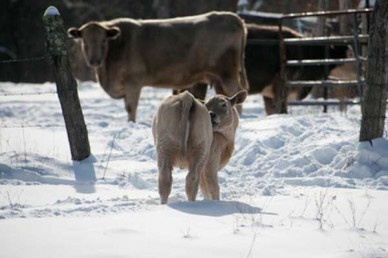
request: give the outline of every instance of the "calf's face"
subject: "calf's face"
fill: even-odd
[[[228,97],[223,95],[216,95],[207,101],[205,105],[209,112],[211,119],[213,131],[219,131],[224,128],[229,127],[235,123],[235,115],[237,115],[237,110],[235,109],[235,105],[240,104],[246,99],[247,95],[247,91],[243,90],[238,92],[234,95],[232,97]]]
[[[68,29],[68,34],[74,38],[81,40],[83,54],[88,65],[93,68],[98,68],[102,66],[104,60],[105,60],[108,49],[108,41],[117,38],[120,34],[120,29],[117,27],[109,27],[103,26],[96,22],[91,22],[86,24],[79,28],[72,28]]]

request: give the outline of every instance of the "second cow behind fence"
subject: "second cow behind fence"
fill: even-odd
[[[204,197],[207,199],[220,200],[218,180],[218,171],[224,167],[229,161],[232,155],[234,148],[235,133],[239,122],[239,118],[235,105],[240,104],[244,101],[247,95],[247,91],[240,91],[230,98],[223,95],[217,95],[212,98],[204,105],[193,97],[189,92],[184,92],[167,98],[160,106],[153,120],[152,130],[157,154],[157,159],[159,174],[159,192],[162,204],[166,204],[172,188],[172,171],[174,167],[188,168],[189,170],[186,179],[186,193],[189,201],[195,201],[197,195],[199,184]]]
[[[253,24],[246,24],[247,30],[247,45],[245,49],[245,65],[249,86],[249,94],[263,94],[266,112],[269,115],[275,113],[276,98],[280,96],[276,89],[275,84],[279,82],[280,74],[279,26],[265,26]],[[345,58],[349,49],[347,45],[333,45],[329,47],[326,54],[325,46],[319,45],[302,46],[290,45],[286,45],[286,58],[289,60],[320,59],[331,58],[329,59]],[[331,65],[326,68],[322,66],[310,66],[286,67],[287,80],[318,80],[325,79],[328,75],[328,73],[338,65]],[[311,92],[311,87],[303,88],[290,88],[288,91],[288,100],[299,100],[304,98]],[[199,84],[189,90],[198,98],[203,100],[206,95],[207,85],[203,84]],[[297,38],[302,39],[304,36],[291,29],[284,27],[282,33],[282,38]],[[261,44],[251,43],[256,40],[262,41]]]
[[[242,89],[249,89],[244,66],[244,52],[246,41],[246,30],[243,21],[236,15],[230,12],[211,12],[206,14],[172,19],[148,20],[136,20],[128,18],[124,18],[101,22],[89,22],[78,28],[71,28],[67,31],[72,37],[81,40],[83,53],[88,65],[95,70],[99,81],[104,90],[113,98],[124,98],[129,120],[135,121],[138,102],[142,86],[150,86],[180,89],[186,89],[200,82],[209,83],[217,85],[218,93],[230,96]]]

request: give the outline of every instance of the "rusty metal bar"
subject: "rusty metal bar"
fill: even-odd
[[[326,65],[341,64],[357,62],[366,61],[365,59],[361,60],[362,59],[352,58],[342,58],[340,59],[316,59],[306,60],[308,59],[300,60],[290,60],[286,62],[287,66],[319,66]]]
[[[306,100],[302,101],[290,101],[289,100],[288,105],[293,106],[299,105],[303,105],[308,106],[306,105],[313,106],[321,106],[325,105],[329,106],[350,105],[359,105],[360,103],[360,101],[353,101],[349,100],[345,101],[337,101],[333,100],[325,101],[311,101]]]
[[[352,44],[355,40],[353,36],[330,36],[328,37],[317,37],[295,38],[288,38],[284,39],[285,44],[288,45],[325,45],[329,43],[332,44],[343,44],[345,45]],[[360,34],[359,37],[359,41],[363,43],[368,43],[369,35],[365,34]]]
[[[278,113],[287,113],[287,88],[285,87],[286,77],[286,59],[287,61],[286,52],[286,47],[284,43],[283,33],[282,32],[283,25],[283,21],[281,18],[279,21],[279,47],[280,69],[280,77],[277,83],[275,86],[277,93],[278,97],[276,103],[277,108],[276,108]]]
[[[285,85],[288,87],[312,87],[318,85],[323,85],[327,87],[344,86],[357,86],[359,82],[356,80],[312,80],[308,81],[287,81]],[[366,82],[362,80],[361,83],[365,83]]]
[[[312,12],[296,13],[286,14],[280,17],[280,19],[290,19],[306,17],[321,16],[330,16],[345,15],[363,13],[370,13],[374,10],[371,8],[367,8],[363,9],[351,9],[343,11],[324,11]]]
[[[295,38],[285,38],[284,41],[286,45],[326,45],[329,43],[335,45],[345,45],[352,44],[355,40],[353,36],[329,36],[327,37],[317,37]],[[266,40],[258,39],[248,39],[247,42],[248,45],[279,45],[279,39],[270,39]],[[359,42],[364,44],[368,43],[369,35],[363,34],[359,34]]]
[[[357,20],[357,13],[353,14],[353,31],[355,40],[353,44],[354,48],[353,48],[356,60],[357,70],[357,82],[358,80],[357,88],[360,98],[361,103],[362,103],[363,97],[363,85],[361,81],[361,71],[362,73],[361,66],[361,60],[360,56],[361,56],[359,37],[358,31]]]

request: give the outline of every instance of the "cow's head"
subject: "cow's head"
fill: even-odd
[[[234,95],[232,97],[228,97],[223,95],[216,95],[207,101],[205,105],[208,110],[210,115],[213,128],[213,131],[221,131],[225,128],[229,128],[236,123],[235,118],[236,120],[237,112],[235,106],[244,102],[247,96],[247,91],[243,90],[238,92]]]
[[[82,50],[87,63],[90,67],[95,68],[101,67],[103,63],[107,53],[108,49],[108,41],[117,38],[120,34],[120,29],[117,27],[109,27],[97,22],[89,22],[79,28],[69,28],[67,32],[72,37],[76,39],[80,39],[82,43]]]

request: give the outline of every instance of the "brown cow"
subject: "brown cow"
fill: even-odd
[[[244,51],[246,39],[246,30],[243,21],[235,14],[228,12],[212,12],[205,14],[180,18],[153,20],[136,20],[128,18],[124,18],[101,22],[89,22],[79,28],[71,28],[67,31],[72,37],[81,39],[84,56],[89,66],[95,69],[100,83],[104,90],[113,98],[124,98],[129,120],[135,121],[137,107],[141,89],[145,85],[178,89],[186,89],[199,82],[212,83],[217,85],[218,92],[230,96],[242,89],[248,88],[244,65]]]
[[[153,120],[152,129],[157,155],[157,159],[159,174],[159,192],[162,204],[166,204],[172,187],[172,173],[173,167],[190,168],[186,178],[186,193],[189,201],[195,201],[199,184],[202,192],[205,198],[219,200],[219,189],[217,177],[217,172],[227,164],[233,152],[234,146],[235,131],[238,125],[238,115],[235,105],[241,103],[246,99],[247,91],[240,91],[230,98],[223,95],[217,95],[209,100],[206,104],[206,107],[192,96],[189,92],[184,92],[167,98],[160,106]]]
[[[248,31],[247,35],[248,43],[245,49],[245,67],[249,84],[249,94],[262,94],[264,99],[266,114],[273,114],[275,110],[274,106],[275,104],[274,100],[277,95],[274,85],[280,77],[280,67],[279,46],[277,42],[270,44],[259,45],[255,44],[249,44],[249,40],[279,40],[279,31],[277,26],[266,26],[251,24],[246,24]],[[325,66],[309,66],[287,67],[286,71],[288,80],[317,80],[325,78],[328,74],[337,65],[330,65],[326,71]],[[286,48],[286,55],[288,60],[314,59],[325,59],[325,46],[300,46],[288,45]],[[288,91],[288,100],[304,99],[310,93],[311,88],[290,88]],[[346,58],[348,49],[348,46],[330,46],[328,53],[328,58]],[[198,84],[190,90],[196,98],[203,99],[206,95],[207,86],[203,84]],[[304,36],[291,29],[284,27],[282,32],[284,38],[302,38]]]
[[[261,45],[247,44],[245,51],[246,58],[245,65],[247,72],[248,80],[251,86],[249,92],[251,94],[262,93],[264,100],[267,114],[273,114],[275,111],[275,104],[274,99],[278,96],[275,85],[280,77],[280,67],[279,46],[276,42],[275,44]],[[331,65],[326,68],[323,66],[308,66],[286,67],[287,80],[320,80],[326,78],[329,74],[337,65]],[[319,45],[302,46],[286,45],[286,54],[287,60],[318,59],[326,59],[325,46]],[[247,25],[248,31],[248,40],[252,39],[279,40],[279,30],[278,26],[263,26],[250,24]],[[288,100],[297,100],[305,98],[311,92],[311,88],[288,88]],[[334,46],[329,46],[327,58],[344,58],[347,56],[348,46]],[[283,38],[302,38],[304,36],[289,28],[283,28]]]

